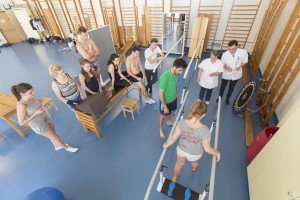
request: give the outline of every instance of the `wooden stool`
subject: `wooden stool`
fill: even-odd
[[[52,99],[53,98],[43,97],[42,100],[42,105],[47,112],[49,113],[49,111],[53,106],[58,112],[58,108]]]
[[[130,98],[127,98],[122,104],[123,114],[124,112],[124,117],[126,117],[126,111],[129,112],[131,112],[133,121],[134,119],[134,111],[137,110],[139,114],[139,107],[138,100]]]

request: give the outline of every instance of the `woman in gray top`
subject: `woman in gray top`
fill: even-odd
[[[176,182],[180,174],[182,168],[186,160],[191,161],[192,169],[194,173],[197,171],[198,166],[198,162],[202,155],[204,151],[212,155],[216,156],[216,160],[219,161],[220,159],[220,152],[212,148],[210,144],[210,133],[208,127],[201,123],[202,118],[205,116],[207,110],[205,105],[200,101],[195,102],[189,110],[188,119],[179,121],[175,130],[167,142],[162,147],[167,148],[170,146],[176,141],[178,137],[180,137],[179,142],[177,148],[177,159],[174,168],[174,175],[172,179],[173,182]]]
[[[19,84],[11,87],[12,94],[16,97],[18,101],[17,106],[17,113],[18,123],[22,126],[27,124],[32,128],[34,132],[50,139],[54,146],[56,150],[63,148],[70,152],[77,152],[78,148],[71,147],[61,141],[59,137],[56,133],[54,125],[48,113],[46,113],[40,101],[34,98],[34,90],[30,84],[24,83]]]

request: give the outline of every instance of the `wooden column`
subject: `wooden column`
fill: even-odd
[[[91,7],[94,19],[95,20],[96,28],[98,28],[98,24],[97,21],[94,10],[93,5],[91,0],[89,0]]]

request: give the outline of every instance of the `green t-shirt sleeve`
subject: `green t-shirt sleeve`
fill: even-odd
[[[159,86],[160,89],[165,90],[167,85],[167,81],[165,77],[167,76],[162,75],[160,79]]]

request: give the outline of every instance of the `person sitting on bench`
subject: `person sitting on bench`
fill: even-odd
[[[89,96],[93,94],[100,93],[102,92],[101,83],[99,76],[96,76],[96,73],[92,70],[90,62],[86,59],[83,59],[80,61],[81,71],[79,75],[79,79],[80,83],[85,90],[87,96]]]
[[[109,76],[111,80],[111,86],[109,90],[117,90],[124,87],[129,86],[130,86],[131,82],[126,71],[121,71],[121,67],[120,58],[118,54],[111,54],[110,58],[107,63],[108,67]]]
[[[145,87],[145,82],[146,78],[144,70],[141,64],[139,56],[141,51],[139,47],[135,46],[132,48],[132,52],[131,54],[126,60],[126,68],[127,72],[131,77],[132,82],[136,82],[139,88],[141,88],[142,93],[145,99],[145,102],[149,104],[151,104],[155,103],[155,101],[149,97]]]

